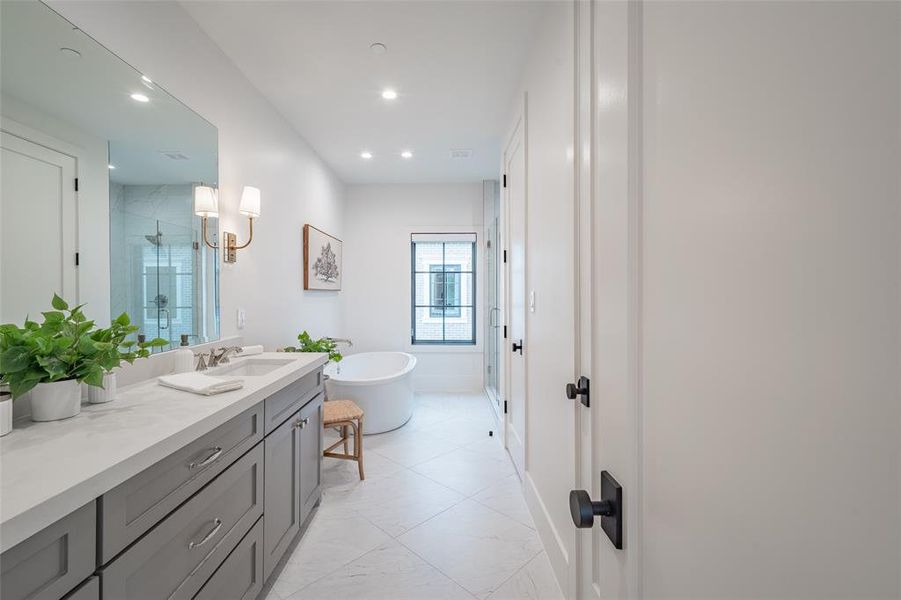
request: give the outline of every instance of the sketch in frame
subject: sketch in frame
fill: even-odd
[[[341,290],[343,270],[342,259],[342,241],[306,223],[303,232],[304,245],[303,249],[304,259],[304,290]]]

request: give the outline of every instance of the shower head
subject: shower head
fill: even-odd
[[[157,234],[153,235],[146,235],[144,236],[146,240],[155,246],[159,246],[161,243],[162,233],[158,232]]]

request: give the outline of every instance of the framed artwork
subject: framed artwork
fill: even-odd
[[[303,248],[304,290],[329,290],[333,291],[341,289],[343,271],[342,260],[342,241],[306,223],[303,230]]]

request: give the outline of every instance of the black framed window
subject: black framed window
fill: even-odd
[[[412,282],[411,315],[411,340],[413,344],[475,345],[476,341],[476,279],[476,235],[472,234],[413,234],[411,241],[411,272]]]

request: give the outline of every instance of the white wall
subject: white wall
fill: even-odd
[[[526,473],[524,480],[526,498],[562,589],[566,590],[575,544],[574,529],[568,509],[567,496],[574,481],[574,403],[564,397],[564,383],[574,380],[574,175],[573,152],[574,118],[574,19],[572,2],[556,2],[546,9],[526,63],[520,90],[511,107],[511,129],[522,109],[523,95],[527,95],[526,118],[527,185],[526,292],[535,292],[535,312],[526,312],[525,358],[527,371],[526,442]]]
[[[451,232],[474,231],[478,234],[478,252],[483,251],[483,224],[482,183],[468,184],[442,184],[354,185],[347,188],[344,246],[344,270],[345,332],[354,343],[353,352],[392,350],[410,352],[419,358],[413,382],[417,390],[460,391],[480,390],[483,382],[481,273],[477,270],[477,346],[456,348],[417,346],[410,345],[410,309],[411,263],[410,234],[414,232]]]
[[[221,264],[221,308],[223,337],[240,333],[248,343],[261,343],[269,347],[290,343],[302,328],[316,335],[343,335],[340,292],[304,292],[302,282],[302,226],[308,222],[341,238],[343,231],[344,185],[304,141],[243,76],[177,2],[49,1],[53,8],[152,79],[219,128],[220,229],[237,233],[239,244],[247,238],[247,220],[236,213],[243,185],[258,186],[262,192],[262,216],[255,224],[255,240],[249,248],[239,252],[236,265]],[[238,332],[235,315],[240,306],[247,311],[247,327]]]

